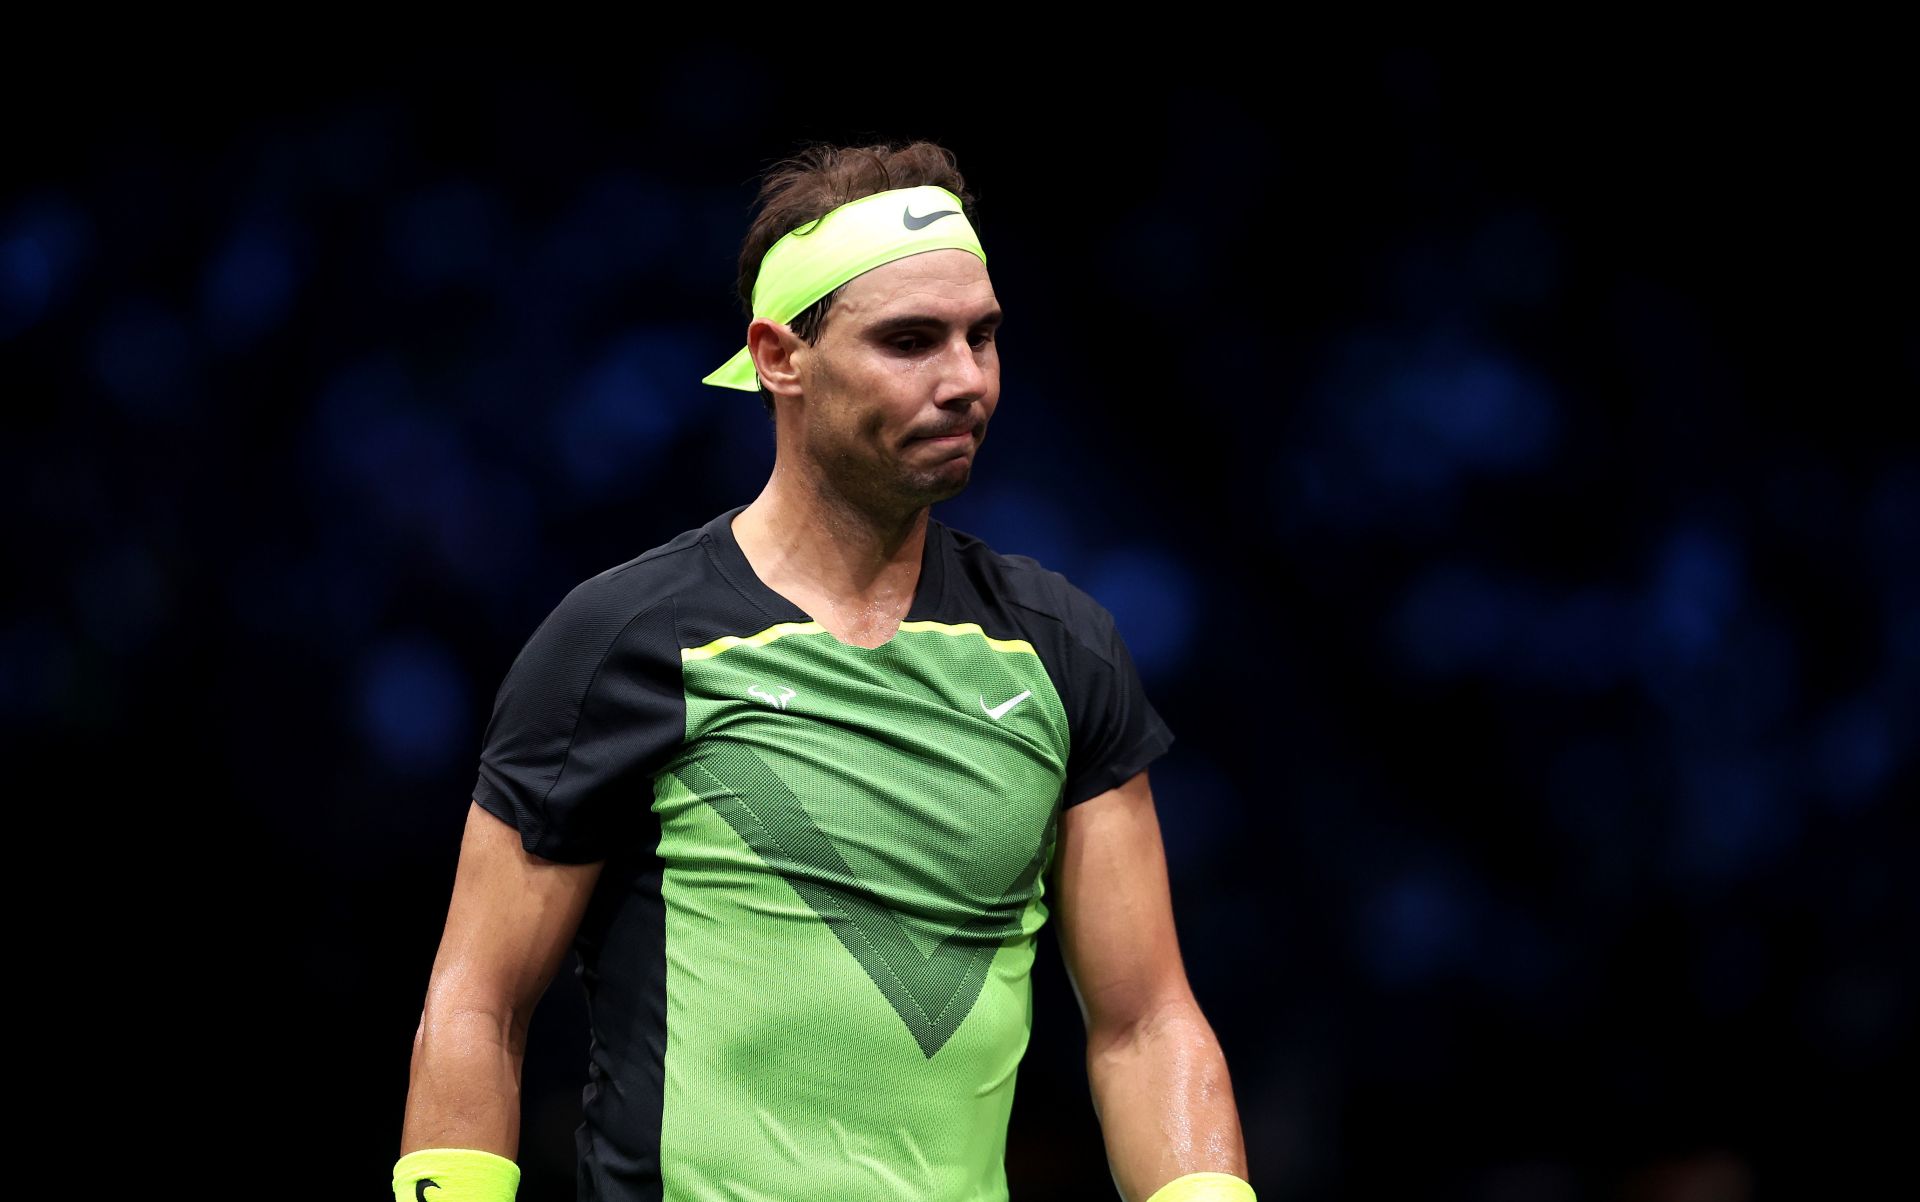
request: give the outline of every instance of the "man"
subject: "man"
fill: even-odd
[[[577,1177],[581,1199],[1004,1200],[1003,1153],[1016,1069],[1028,1039],[1033,942],[1051,907],[1088,1029],[1088,1072],[1116,1184],[1127,1202],[1252,1199],[1226,1064],[1181,967],[1146,765],[1171,742],[1106,611],[1059,575],[933,521],[928,506],[963,489],[999,398],[998,305],[968,213],[972,200],[945,149],[919,142],[905,147],[815,148],[768,176],[742,256],[741,294],[752,312],[745,348],[704,382],[761,393],[775,414],[776,466],[758,498],[575,587],[533,634],[504,680],[486,736],[445,931],[418,1030],[394,1192],[397,1202],[508,1200],[517,1186],[519,1078],[529,1016],[572,940],[589,1000],[592,1045]]]

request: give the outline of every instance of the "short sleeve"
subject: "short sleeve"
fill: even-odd
[[[1121,785],[1169,749],[1174,736],[1146,696],[1139,674],[1110,613],[1086,594],[1072,589],[1076,603],[1069,611],[1068,710],[1071,744],[1061,805],[1072,806]]]
[[[636,600],[618,586],[618,578],[601,576],[577,585],[536,629],[515,660],[499,688],[483,742],[472,800],[517,829],[527,851],[551,860],[576,863],[599,861],[633,845],[651,811],[653,775],[678,749],[684,737],[684,704],[671,598]]]

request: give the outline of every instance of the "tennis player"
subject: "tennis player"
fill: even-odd
[[[811,148],[768,173],[741,257],[740,293],[750,313],[745,346],[703,382],[761,394],[775,418],[776,465],[759,496],[575,586],[532,634],[505,676],[485,735],[448,915],[417,1033],[394,1188],[395,1202],[507,1202],[517,1191],[521,1067],[530,1016],[570,944],[577,951],[592,1033],[578,1147],[578,1198],[606,1202],[991,1202],[1008,1198],[1003,1159],[1017,1068],[1029,1039],[1034,939],[1051,912],[1086,1022],[1088,1074],[1115,1184],[1126,1202],[1250,1202],[1243,1143],[1225,1060],[1185,978],[1147,768],[1171,743],[1107,610],[1059,574],[940,523],[929,507],[965,488],[999,400],[998,304],[972,218],[973,200],[946,149],[921,144]]]

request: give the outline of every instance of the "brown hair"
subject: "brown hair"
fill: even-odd
[[[935,142],[921,141],[842,147],[824,142],[811,143],[770,169],[762,181],[757,202],[761,208],[745,236],[739,260],[738,295],[751,321],[753,288],[767,250],[786,233],[856,199],[886,190],[938,184],[961,198],[964,217],[978,228],[973,212],[974,198],[967,190],[952,153]],[[812,344],[841,288],[836,288],[794,317],[789,325],[804,342]],[[760,396],[770,418],[775,411],[772,398],[761,385]]]

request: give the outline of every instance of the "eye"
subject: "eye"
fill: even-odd
[[[993,332],[989,331],[984,331],[974,335],[971,341],[976,349],[981,348],[993,340]]]
[[[890,344],[903,351],[911,351],[918,348],[924,341],[915,335],[892,339]]]

